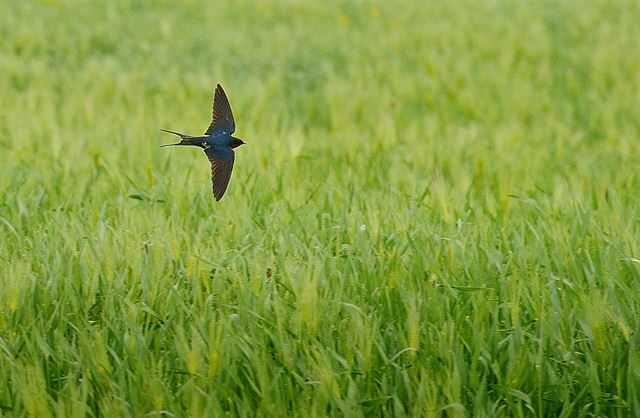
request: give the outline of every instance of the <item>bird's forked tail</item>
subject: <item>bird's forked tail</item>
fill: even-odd
[[[185,145],[198,146],[202,146],[202,138],[198,137],[195,137],[177,132],[164,129],[160,129],[161,131],[173,134],[179,136],[182,140],[178,143],[161,145],[161,147],[172,146]]]

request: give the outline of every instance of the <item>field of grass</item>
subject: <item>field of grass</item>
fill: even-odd
[[[309,3],[119,3],[3,2],[0,10],[0,416],[231,416],[640,417],[640,7],[637,2]],[[158,147],[175,140],[159,127],[200,135],[209,124],[212,95],[217,82],[223,84],[235,113],[238,136],[248,143],[237,149],[235,170],[224,199],[213,201],[208,160],[199,149]]]

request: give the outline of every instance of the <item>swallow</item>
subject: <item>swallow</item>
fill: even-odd
[[[246,143],[241,139],[231,135],[235,132],[235,124],[231,108],[226,95],[221,85],[217,84],[214,96],[212,121],[203,136],[192,136],[164,129],[160,130],[178,136],[182,139],[179,143],[162,145],[162,147],[171,146],[196,146],[203,149],[211,164],[212,186],[214,196],[217,202],[222,198],[227,188],[231,175],[235,158],[234,149]]]

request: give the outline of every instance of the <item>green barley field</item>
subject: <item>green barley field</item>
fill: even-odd
[[[0,417],[390,416],[443,417],[640,417],[640,5],[636,2],[276,2],[216,3],[4,1],[0,5]],[[209,162],[198,148],[159,148],[175,140],[160,127],[199,135],[209,126],[215,83],[224,85],[236,117],[237,135],[248,143],[237,149],[235,170],[225,197],[218,203],[212,197]]]

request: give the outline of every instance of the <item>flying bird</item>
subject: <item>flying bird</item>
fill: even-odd
[[[177,135],[182,139],[179,143],[162,145],[162,147],[169,146],[196,146],[203,149],[211,164],[212,184],[214,196],[217,202],[222,198],[227,188],[233,168],[235,157],[233,149],[246,143],[242,140],[231,135],[235,132],[235,124],[231,108],[226,95],[221,85],[217,84],[214,97],[212,121],[203,136],[192,136],[164,129],[162,131]]]

